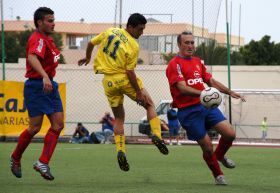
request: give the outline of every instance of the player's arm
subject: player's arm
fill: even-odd
[[[28,54],[28,61],[31,67],[38,73],[43,77],[43,88],[45,92],[51,92],[53,89],[52,84],[50,80],[48,75],[43,68],[36,54]]]
[[[201,91],[191,87],[187,85],[185,81],[180,81],[176,83],[176,86],[181,93],[185,95],[192,96],[200,96]]]
[[[237,99],[241,99],[244,103],[246,101],[244,97],[237,93],[231,90],[220,82],[214,79],[215,78],[210,78],[209,82],[206,84],[209,86],[217,88],[219,91],[232,97]]]
[[[79,66],[84,65],[86,65],[90,62],[93,49],[94,49],[94,46],[91,41],[89,42],[88,43],[86,50],[86,57],[82,59],[79,60],[78,63]]]

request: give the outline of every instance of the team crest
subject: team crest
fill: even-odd
[[[194,72],[194,77],[199,78],[200,77],[200,73],[197,71]]]
[[[114,84],[110,81],[107,83],[108,87],[112,87],[113,85]]]

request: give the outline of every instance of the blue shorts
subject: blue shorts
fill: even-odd
[[[168,123],[169,130],[169,134],[172,136],[177,136],[179,131],[180,127],[178,120],[174,121]]]
[[[184,108],[178,110],[178,118],[181,125],[186,131],[187,133],[188,139],[196,141],[201,139],[204,138],[208,129],[220,122],[226,120],[221,111],[217,108],[212,109],[208,109],[202,105],[200,104]]]
[[[54,81],[52,80],[53,91],[50,93],[46,94],[43,90],[43,80],[41,79],[29,79],[25,82],[24,89],[24,101],[28,111],[29,117],[33,117],[46,114],[47,115],[54,114],[52,113],[59,112],[63,112],[63,108],[60,96],[58,90],[58,84]]]

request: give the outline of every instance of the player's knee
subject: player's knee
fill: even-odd
[[[232,129],[232,131],[227,133],[226,135],[222,136],[225,140],[230,141],[234,141],[236,137],[236,135],[234,131]]]
[[[30,135],[34,136],[35,135],[40,131],[41,127],[42,126],[30,126],[28,129],[28,130],[30,134]]]
[[[203,150],[203,155],[206,155],[211,156],[214,152],[213,151],[213,147],[208,147],[204,149]]]
[[[53,130],[60,132],[62,131],[64,127],[64,123],[62,121],[61,123],[57,123],[53,128]]]

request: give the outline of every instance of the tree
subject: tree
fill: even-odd
[[[26,45],[30,36],[34,31],[34,29],[30,30],[28,30],[21,32],[5,32],[5,48],[6,60],[4,60],[8,63],[16,63],[18,62],[18,58],[25,58],[26,56]],[[52,36],[58,49],[61,50],[63,45],[62,40],[62,36],[59,34],[53,34]],[[61,53],[60,62],[61,64],[65,63],[65,59]],[[0,49],[0,55],[2,59],[2,46]],[[0,38],[2,38],[2,34],[0,34]]]
[[[204,43],[198,46],[195,52],[195,55],[199,56],[200,58],[204,60],[204,63],[211,66],[212,65],[227,65],[227,50],[225,47],[217,46],[216,47],[215,41],[211,41],[210,40],[209,45],[207,45]]]
[[[205,64],[210,65],[227,65],[227,50],[225,47],[217,46],[216,46],[214,41],[212,41],[206,47],[205,43],[203,43],[199,46],[197,47],[195,52],[194,55],[198,56],[202,59],[203,59]],[[163,58],[166,62],[166,64],[177,54],[175,53],[162,53],[162,56]]]
[[[270,36],[266,35],[259,41],[256,41],[252,40],[246,45],[245,46],[240,48],[240,52],[243,58],[246,65],[279,65],[280,59],[280,55],[279,57],[280,51],[280,45],[273,42],[270,42]]]

